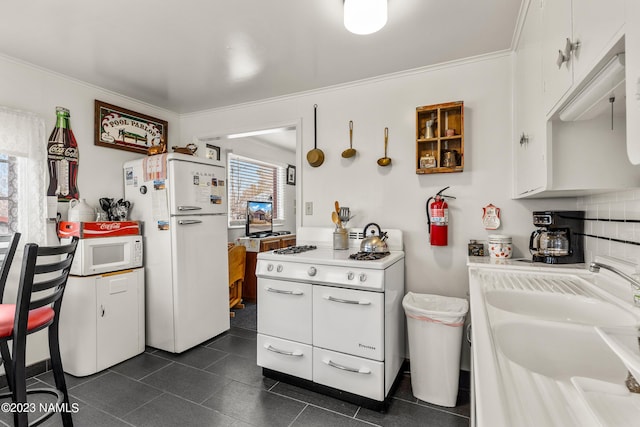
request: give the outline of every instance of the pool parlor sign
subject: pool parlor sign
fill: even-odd
[[[104,146],[146,154],[148,149],[152,146],[156,146],[162,143],[167,144],[167,122],[156,118],[95,100],[95,145]]]

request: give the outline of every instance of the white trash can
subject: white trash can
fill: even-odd
[[[448,407],[455,407],[457,398],[460,364],[461,345],[464,321],[470,305],[466,299],[426,294],[419,294],[410,292],[405,295],[402,303],[407,319],[410,360],[411,380],[413,395],[421,400],[438,405]]]

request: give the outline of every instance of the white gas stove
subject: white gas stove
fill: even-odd
[[[333,229],[304,227],[297,230],[297,247],[259,253],[256,269],[258,280],[258,351],[257,362],[266,376],[293,383],[376,409],[385,409],[389,394],[397,378],[404,359],[404,316],[401,305],[404,294],[404,256],[401,230],[387,230],[389,253],[378,259],[352,259],[359,251],[363,235],[359,230],[350,232],[349,250],[333,250]]]

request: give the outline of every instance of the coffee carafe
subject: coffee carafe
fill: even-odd
[[[584,246],[583,242],[584,216],[584,211],[539,211],[533,213],[533,223],[539,228],[531,234],[529,248],[534,262],[540,262],[552,264],[584,263]]]

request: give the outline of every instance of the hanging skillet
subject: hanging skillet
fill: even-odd
[[[309,151],[307,154],[307,159],[309,163],[312,167],[317,167],[321,165],[324,161],[324,155],[323,151],[317,148],[317,104],[314,104],[314,149]]]

